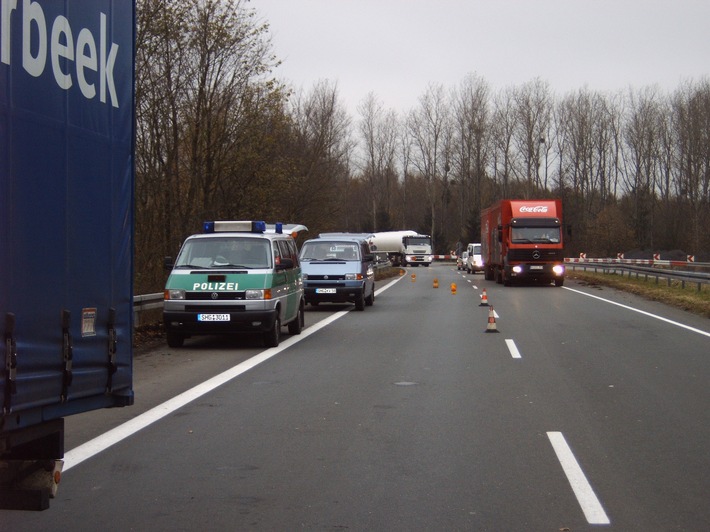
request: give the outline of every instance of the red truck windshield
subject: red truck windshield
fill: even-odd
[[[560,227],[511,227],[511,243],[528,243],[532,242],[545,243],[560,243]]]

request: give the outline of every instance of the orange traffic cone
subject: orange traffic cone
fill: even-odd
[[[491,305],[489,312],[488,322],[487,327],[485,332],[488,333],[498,333],[499,331],[497,329],[496,325],[494,308]]]
[[[411,274],[411,280],[412,282],[416,282],[416,274]]]
[[[450,287],[452,295],[456,295],[457,290],[457,286],[456,283],[451,283]]]
[[[479,306],[489,306],[486,289],[484,288],[482,292],[481,299]]]
[[[439,286],[438,278],[434,278],[433,283],[433,288],[438,288]]]

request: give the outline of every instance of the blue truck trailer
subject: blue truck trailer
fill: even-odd
[[[88,411],[133,404],[132,357],[133,199],[134,169],[134,74],[135,0],[0,0],[0,333],[2,337],[0,375],[0,507],[7,509],[46,509],[59,481],[64,450],[64,417]]]

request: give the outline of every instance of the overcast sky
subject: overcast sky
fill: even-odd
[[[474,72],[488,82],[494,90],[520,85],[540,77],[558,96],[582,88],[612,92],[655,85],[670,93],[687,81],[698,81],[710,75],[710,0],[253,0],[247,5],[256,10],[261,20],[269,23],[274,54],[284,62],[274,73],[297,89],[310,90],[317,81],[327,79],[337,84],[339,95],[352,114],[370,91],[387,107],[403,112],[415,107],[431,82],[451,89],[459,85],[466,75]]]

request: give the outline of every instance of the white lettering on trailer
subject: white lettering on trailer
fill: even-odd
[[[543,205],[539,205],[537,206],[521,206],[519,210],[520,212],[531,213],[547,213],[548,211],[548,207]]]
[[[111,43],[107,51],[107,15],[100,12],[100,30],[98,55],[95,37],[89,29],[82,28],[74,44],[72,28],[68,19],[60,15],[53,21],[49,38],[49,52],[54,79],[60,88],[67,90],[73,86],[72,74],[61,69],[60,58],[75,63],[76,78],[82,95],[89,100],[95,98],[97,90],[94,83],[87,80],[87,71],[98,72],[99,90],[99,98],[102,103],[106,103],[106,94],[108,90],[112,106],[119,107],[114,80],[114,69],[119,47],[116,43]],[[22,65],[26,72],[35,78],[42,75],[47,64],[48,42],[47,24],[41,4],[35,0],[22,0]],[[0,61],[7,65],[11,65],[11,19],[13,11],[17,11],[18,0],[1,0],[0,17]],[[37,34],[35,56],[32,49],[33,29]]]

